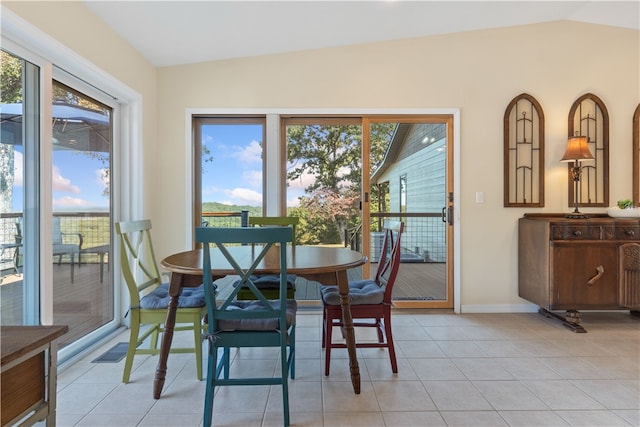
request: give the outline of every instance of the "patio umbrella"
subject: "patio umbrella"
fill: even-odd
[[[53,142],[57,148],[99,152],[109,152],[111,136],[110,116],[101,110],[94,110],[71,104],[56,102],[52,106]],[[8,104],[0,104],[0,123],[1,137],[0,142],[3,144],[22,145],[23,103],[10,103]]]

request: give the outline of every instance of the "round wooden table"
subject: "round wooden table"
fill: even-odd
[[[364,265],[367,259],[361,253],[345,248],[310,246],[298,246],[287,247],[287,272],[326,285],[337,285],[339,289],[344,324],[343,331],[347,345],[352,385],[356,394],[360,394],[360,373],[356,354],[355,337],[348,293],[349,289],[347,270]],[[199,286],[202,282],[202,249],[197,249],[170,255],[161,262],[162,267],[172,273],[169,288],[170,299],[154,384],[153,397],[159,400],[166,377],[167,361],[172,342],[178,298],[183,287]],[[211,249],[211,262],[214,279],[236,274],[226,259],[215,247]],[[279,274],[279,250],[274,247],[261,262],[255,270],[255,274]],[[251,245],[228,248],[242,268],[250,266],[258,252]]]

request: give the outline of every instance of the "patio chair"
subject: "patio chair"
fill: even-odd
[[[53,245],[52,252],[54,257],[58,256],[58,265],[61,265],[63,256],[68,256],[69,258],[71,283],[74,283],[74,268],[77,259],[79,263],[80,251],[83,241],[82,233],[65,233],[61,231],[61,218],[54,215],[52,225],[53,237],[52,241]]]
[[[356,348],[387,348],[393,373],[398,373],[397,364],[392,334],[391,320],[392,292],[400,263],[401,246],[400,245],[404,224],[399,221],[385,220],[384,225],[384,236],[379,257],[375,278],[354,281],[349,284],[349,293],[351,312],[355,327],[373,327],[377,329],[378,342],[356,342]],[[332,342],[333,327],[342,327],[342,312],[339,292],[337,286],[322,286],[320,290],[323,304],[323,317],[322,346],[325,350],[325,375],[329,376],[331,349],[336,348],[346,348],[346,344],[342,342]]]
[[[20,249],[22,246],[22,237],[19,231],[19,224],[15,223],[15,232],[13,242],[8,242],[0,243],[0,263],[2,266],[0,273],[0,283],[2,283],[4,279],[4,274],[5,266],[8,265],[10,269],[14,271],[17,276],[21,275],[18,265],[20,254]]]
[[[295,377],[295,323],[297,307],[295,300],[287,299],[286,291],[287,257],[287,243],[292,241],[292,229],[287,227],[259,228],[215,228],[197,227],[195,240],[203,245],[203,278],[207,304],[209,349],[204,408],[204,427],[210,427],[212,420],[215,390],[216,386],[265,385],[282,385],[282,391],[284,426],[289,426],[288,376]],[[277,376],[261,377],[251,377],[231,375],[231,348],[245,348],[247,347],[277,347],[280,351],[280,368]],[[256,287],[251,278],[256,268],[265,257],[268,251],[270,257],[279,257],[280,270],[279,275],[280,284],[278,299],[268,301]],[[217,302],[217,288],[212,279],[211,251],[219,251],[240,277],[240,283],[221,301]],[[256,255],[250,267],[242,267],[239,260],[234,259],[232,248],[226,246],[235,244],[248,244],[255,245]],[[236,295],[245,283],[254,295],[255,301],[237,301]],[[218,361],[218,349],[222,349],[222,354]],[[216,245],[214,249],[209,248],[212,243]]]
[[[124,368],[123,383],[129,382],[134,356],[140,354],[159,354],[158,341],[159,332],[164,332],[163,324],[166,318],[169,299],[167,283],[161,283],[161,276],[155,259],[150,232],[151,228],[150,220],[115,223],[116,232],[121,237],[120,241],[121,265],[130,298],[130,305],[128,314],[130,318],[130,338]],[[171,348],[170,353],[195,353],[197,379],[202,381],[202,320],[206,313],[204,290],[202,285],[196,288],[184,288],[179,298],[175,331],[193,330],[194,346],[186,348]],[[149,348],[137,348],[150,336]],[[141,325],[152,325],[147,330],[141,331]]]

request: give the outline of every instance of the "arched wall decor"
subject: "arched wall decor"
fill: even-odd
[[[609,117],[606,107],[600,98],[593,94],[589,93],[577,99],[571,107],[568,117],[568,136],[587,136],[588,144],[594,160],[582,162],[582,176],[579,182],[578,195],[574,194],[574,183],[571,173],[571,163],[567,167],[569,202],[569,207],[574,206],[576,195],[578,199],[578,205],[585,207],[608,207],[609,203]]]
[[[544,113],[538,101],[530,95],[523,93],[514,98],[506,108],[504,116],[504,207],[544,207]]]
[[[636,108],[633,117],[633,152],[632,156],[633,162],[633,199],[635,206],[640,206],[640,103]]]

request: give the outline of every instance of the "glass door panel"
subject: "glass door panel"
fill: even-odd
[[[96,100],[55,80],[53,86],[52,117],[53,170],[52,185],[53,214],[51,231],[53,242],[53,324],[69,324],[69,332],[61,338],[61,347],[66,345],[110,322],[113,318],[114,297],[109,258],[111,254],[111,191],[112,109]]]
[[[447,121],[428,119],[426,117],[386,122],[380,119],[370,122],[370,170],[369,183],[370,201],[369,206],[368,250],[371,271],[375,271],[383,234],[382,229],[385,219],[396,219],[405,222],[405,230],[402,237],[401,264],[394,288],[393,298],[399,306],[452,307],[451,288],[447,283],[448,273],[448,225],[443,220],[443,210],[448,204],[449,187],[447,174],[448,168],[447,155],[448,127]]]
[[[297,118],[284,119],[287,158],[286,185],[287,215],[299,217],[297,243],[303,245],[315,245],[345,247],[350,247],[356,250],[361,250],[361,231],[362,224],[361,209],[362,155],[362,130],[361,119]],[[296,300],[319,300],[318,285],[304,281],[296,285]],[[362,278],[362,268],[350,272],[352,279]]]
[[[33,101],[25,92],[24,83],[30,68],[32,73],[37,74],[39,70],[34,65],[1,50],[2,75],[0,94],[0,109],[2,117],[0,125],[1,136],[0,147],[0,325],[20,325],[37,323],[37,301],[31,301],[28,296],[37,294],[38,289],[30,289],[25,284],[25,247],[20,227],[23,221],[24,203],[25,159],[26,134],[32,135],[34,122],[30,120],[24,122],[25,110],[35,108]],[[31,284],[35,283],[32,277]]]

